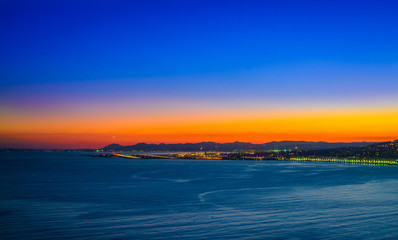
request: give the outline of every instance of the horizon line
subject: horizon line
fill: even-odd
[[[122,145],[118,143],[112,143],[108,144],[103,147],[99,148],[29,148],[7,147],[1,147],[0,150],[30,150],[45,151],[49,150],[53,151],[60,150],[66,151],[64,150],[98,150],[106,147],[113,144],[125,147],[128,146],[133,146],[139,144],[155,145],[159,145],[164,144],[164,145],[185,144],[189,144],[212,143],[221,144],[240,143],[244,143],[256,145],[271,143],[276,142],[274,143],[287,142],[295,142],[318,143],[348,143],[346,144],[353,143],[378,143],[389,142],[398,141],[398,139],[394,139],[396,140],[382,141],[353,141],[345,142],[339,141],[335,142],[327,141],[315,141],[295,140],[291,140],[271,141],[262,143],[244,142],[239,141],[229,142],[220,142],[204,141],[200,142],[172,143],[153,143],[139,142],[134,144]]]

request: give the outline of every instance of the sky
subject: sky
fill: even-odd
[[[195,1],[159,1],[151,0],[127,1],[41,0],[35,1],[1,0],[0,6],[0,148],[99,148],[112,143],[127,145],[143,142],[149,143],[220,142],[240,141],[258,143],[287,140],[343,142],[362,141],[386,141],[398,139],[398,3],[394,1],[308,1],[265,1]]]

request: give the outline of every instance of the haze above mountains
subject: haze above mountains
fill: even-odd
[[[373,142],[357,142],[343,143],[345,142],[338,143],[318,142],[296,141],[282,141],[278,142],[275,141],[261,144],[256,144],[245,142],[219,143],[213,142],[188,143],[168,144],[161,143],[157,144],[138,143],[134,145],[124,146],[117,144],[111,144],[101,149],[104,151],[138,151],[153,152],[157,151],[161,152],[190,151],[215,151],[222,152],[245,151],[258,151],[281,150],[321,150],[350,147],[361,147],[376,144]]]

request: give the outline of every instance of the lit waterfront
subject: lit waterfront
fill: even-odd
[[[388,159],[364,159],[324,158],[295,157],[288,157],[281,155],[275,154],[274,152],[260,153],[256,153],[252,152],[248,153],[216,153],[187,153],[165,154],[118,154],[120,153],[107,154],[93,155],[100,157],[115,157],[119,158],[142,159],[187,159],[210,160],[255,160],[259,161],[274,160],[285,161],[308,162],[322,162],[341,163],[362,164],[385,165],[398,165],[398,160]]]
[[[291,161],[310,162],[326,162],[345,163],[364,164],[387,165],[398,165],[398,161],[396,160],[386,160],[366,159],[334,159],[328,158],[330,159],[310,158],[292,158],[290,159],[284,159],[287,160]]]

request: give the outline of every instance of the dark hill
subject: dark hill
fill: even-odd
[[[318,156],[330,157],[343,158],[347,158],[370,159],[374,159],[378,158],[387,159],[398,159],[398,140],[393,141],[378,143],[360,147],[347,147],[343,148],[315,151],[308,152],[307,154],[314,154]]]

